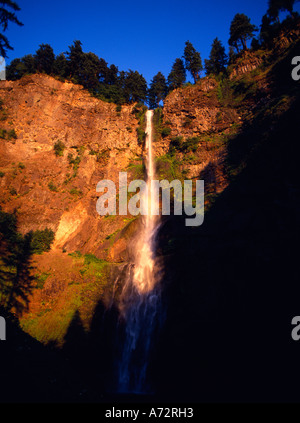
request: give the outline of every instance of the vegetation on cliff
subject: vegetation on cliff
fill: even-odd
[[[76,84],[80,84],[98,98],[119,104],[142,101],[146,101],[147,89],[147,84],[144,78],[139,72],[131,70],[125,72],[120,70],[113,64],[109,66],[105,60],[90,52],[86,53],[82,51],[82,44],[79,40],[75,40],[67,52],[55,56],[52,47],[48,44],[41,44],[39,48],[34,55],[29,54],[21,58],[13,59],[7,70],[7,78],[10,80],[17,80],[28,74],[43,73],[57,77],[61,81],[69,80]]]
[[[28,54],[21,58],[13,59],[7,70],[7,78],[15,81],[25,75],[39,72],[54,76],[62,81],[69,80],[75,83],[80,84],[98,98],[103,100],[120,104],[139,102],[148,103],[151,108],[159,107],[169,92],[184,85],[186,81],[186,72],[189,72],[196,84],[203,69],[201,56],[190,41],[186,41],[182,58],[176,58],[167,79],[160,71],[155,75],[148,88],[145,78],[136,70],[120,71],[115,64],[110,65],[102,58],[91,52],[85,53],[82,49],[82,44],[80,40],[75,40],[67,52],[55,56],[52,47],[48,44],[41,44],[39,48],[34,55]],[[295,27],[295,22],[298,18],[298,14],[293,11],[294,1],[270,1],[269,1],[267,13],[263,16],[258,38],[254,38],[254,33],[259,30],[250,21],[249,17],[242,13],[237,13],[232,20],[230,27],[230,37],[228,41],[230,48],[229,65],[236,63],[248,49],[248,41],[252,40],[250,52],[269,49],[274,38],[278,37],[280,33]],[[206,74],[226,75],[227,67],[227,59],[224,46],[216,37],[212,45],[209,59],[205,59],[205,66]],[[289,15],[281,24],[278,17],[280,11],[288,11]]]

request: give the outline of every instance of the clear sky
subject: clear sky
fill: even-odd
[[[8,52],[8,64],[12,59],[28,54],[34,54],[41,43],[49,43],[53,48],[55,54],[65,52],[75,39],[79,39],[85,52],[93,52],[107,61],[109,65],[114,64],[121,70],[126,71],[130,69],[139,71],[149,82],[159,70],[167,77],[176,58],[183,55],[185,41],[189,40],[201,54],[203,63],[209,55],[213,39],[218,36],[228,51],[229,26],[236,13],[244,13],[250,17],[252,23],[259,26],[267,8],[267,0],[145,0],[104,0],[15,0],[22,10],[16,14],[24,24],[23,28],[11,23],[6,34],[14,50]],[[299,3],[295,10],[299,11]]]

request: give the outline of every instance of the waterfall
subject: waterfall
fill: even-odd
[[[155,237],[158,227],[158,216],[152,215],[151,210],[151,201],[155,201],[151,198],[152,191],[151,182],[154,178],[155,171],[154,167],[152,147],[152,126],[153,110],[148,110],[146,113],[146,149],[147,153],[146,160],[146,177],[147,189],[144,194],[147,198],[148,212],[144,218],[142,229],[137,238],[135,244],[135,265],[133,275],[133,284],[141,294],[146,293],[152,290],[155,284],[155,276],[154,272],[155,264]]]
[[[133,241],[133,263],[129,266],[125,282],[121,293],[120,310],[125,326],[125,331],[121,354],[118,364],[118,388],[119,392],[145,393],[152,389],[147,384],[147,369],[155,335],[161,320],[161,302],[159,278],[160,272],[156,255],[156,235],[159,227],[160,217],[151,214],[151,183],[155,175],[152,147],[152,124],[153,110],[148,110],[146,114],[146,178],[147,190],[141,195],[146,195],[148,200],[148,212],[145,216],[141,216],[141,228]]]

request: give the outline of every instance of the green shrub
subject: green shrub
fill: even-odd
[[[78,190],[77,188],[73,188],[68,192],[72,195],[77,196],[81,196],[83,194],[81,190]]]
[[[47,228],[43,230],[41,230],[31,231],[31,246],[32,252],[36,254],[40,254],[45,251],[49,251],[52,243],[54,240],[55,235],[53,231],[51,229]]]
[[[21,162],[18,163],[18,168],[23,169],[25,169],[26,166]]]
[[[56,185],[51,181],[48,183],[48,187],[51,191],[55,192],[58,192],[58,189]]]
[[[163,121],[163,109],[160,107],[159,107],[155,109],[153,115],[153,123],[154,127],[158,128],[162,125]]]
[[[64,148],[65,150],[65,145],[62,141],[58,140],[54,145],[54,151],[56,156],[63,156]]]
[[[153,115],[153,119],[152,121],[154,130],[153,133],[154,138],[153,139],[154,141],[158,141],[162,135],[163,138],[169,134],[168,132],[169,128],[163,128],[163,111],[161,107],[159,107],[155,109]]]
[[[132,114],[135,114],[135,116],[138,121],[138,128],[136,129],[137,133],[138,143],[141,144],[145,141],[146,136],[145,129],[145,115],[147,110],[148,110],[146,106],[142,104],[138,103],[132,110]]]
[[[41,289],[43,288],[45,283],[47,279],[50,275],[50,273],[49,273],[44,272],[39,275],[37,275],[35,276],[36,284],[36,288]]]
[[[17,139],[17,135],[14,129],[12,129],[8,131],[7,135],[9,140],[12,139]]]
[[[6,130],[1,128],[0,131],[0,138],[5,139],[7,134],[7,131]]]
[[[139,103],[133,108],[132,113],[133,114],[134,114],[139,123],[140,126],[144,124],[145,120],[145,114],[148,109],[147,108],[144,104],[140,103]]]
[[[5,172],[0,171],[0,178],[1,178],[5,176]]]
[[[13,139],[17,139],[17,135],[14,129],[12,129],[8,131],[5,129],[1,128],[0,131],[0,138],[4,139],[7,138],[9,140]]]
[[[181,151],[182,146],[183,142],[183,137],[181,136],[177,136],[172,138],[169,147],[169,153],[171,154],[175,154],[177,150],[178,151]]]
[[[110,155],[110,150],[108,149],[103,149],[105,150],[101,150],[98,154],[97,152],[97,161],[98,163],[102,163],[103,165],[107,165],[109,161]]]
[[[73,159],[74,161],[73,155],[74,154],[70,153],[68,155],[68,160],[69,164],[73,164]]]
[[[146,135],[145,131],[139,127],[137,129],[138,143],[141,144],[145,141]]]
[[[197,150],[199,142],[199,137],[195,136],[197,137],[193,137],[187,138],[187,140],[182,144],[181,151],[185,153],[192,152],[190,151],[194,152]]]
[[[161,129],[161,134],[163,138],[168,137],[166,136],[170,135],[171,132],[171,128],[169,127],[165,127]]]
[[[165,179],[169,181],[176,179],[182,180],[182,175],[180,171],[180,162],[173,156],[168,155],[170,154],[166,154],[166,155],[156,158],[156,173],[158,177],[159,180]]]
[[[92,254],[85,254],[84,257],[84,264],[88,265],[92,263],[95,263],[100,264],[105,263],[105,260],[99,259],[94,255]]]
[[[76,250],[77,251],[68,254],[69,256],[78,258],[82,257],[82,253],[80,251]]]
[[[182,136],[179,136],[172,138],[169,147],[169,152],[170,154],[174,154],[177,152],[187,153],[192,152],[196,152],[200,140],[199,137],[192,137],[188,138],[184,141]]]
[[[127,169],[131,171],[133,176],[133,179],[143,179],[145,174],[145,167],[144,163],[133,163],[128,165]]]
[[[80,162],[81,162],[81,157],[82,151],[79,151],[74,159],[73,154],[69,153],[68,156],[68,160],[70,165],[73,165],[73,177],[76,177]]]
[[[16,189],[12,187],[12,189],[11,187],[9,191],[11,195],[17,195],[17,193]]]

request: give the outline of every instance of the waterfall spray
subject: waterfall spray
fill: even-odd
[[[118,367],[118,383],[120,392],[128,392],[143,393],[148,391],[147,380],[147,371],[154,335],[160,322],[161,310],[161,301],[159,281],[159,270],[155,253],[156,247],[156,235],[159,227],[160,217],[151,214],[151,182],[155,175],[152,147],[152,123],[153,111],[149,109],[146,113],[146,177],[147,189],[143,195],[147,195],[148,203],[148,212],[145,216],[141,216],[141,228],[134,241],[133,251],[133,265],[129,266],[127,275],[121,295],[121,314],[125,323],[125,338],[121,356]]]

